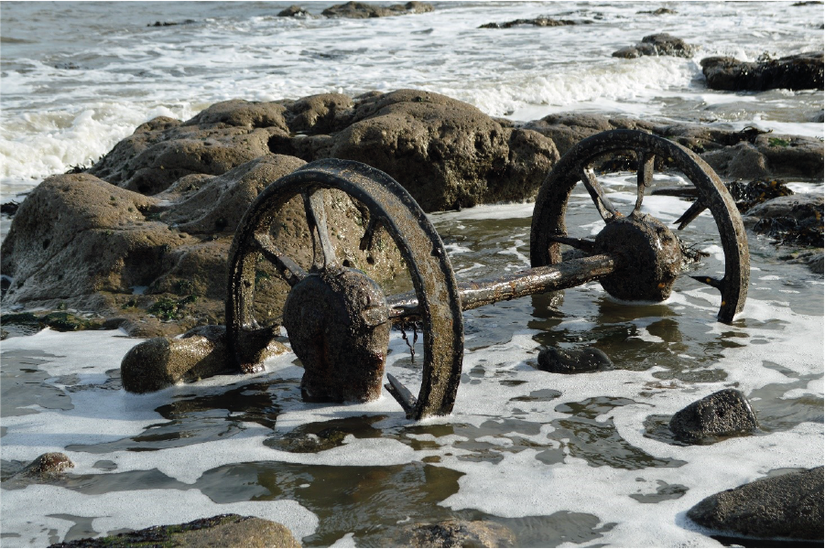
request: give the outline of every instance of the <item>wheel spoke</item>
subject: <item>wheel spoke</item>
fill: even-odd
[[[361,251],[371,250],[374,243],[374,235],[379,225],[378,216],[372,215],[365,230],[364,234],[360,240],[359,247]]]
[[[633,213],[640,213],[645,190],[651,185],[654,171],[655,155],[651,152],[643,149],[636,152],[638,164],[637,167],[637,196],[634,208]]]
[[[323,190],[319,189],[314,192],[302,194],[304,202],[308,225],[313,242],[313,264],[312,269],[316,271],[337,265],[337,261],[334,249],[330,240],[327,228],[324,201],[324,194]]]
[[[548,240],[568,245],[572,247],[588,253],[596,253],[596,243],[590,240],[574,238],[562,235],[549,235]]]
[[[598,210],[600,215],[605,222],[609,222],[621,215],[612,204],[605,196],[602,188],[598,181],[592,168],[586,167],[582,169],[580,176],[581,180],[587,189],[594,203]]]
[[[697,200],[673,223],[678,225],[679,223],[678,230],[682,230],[686,227],[704,211],[707,207],[701,200]]]
[[[724,291],[725,283],[724,279],[720,279],[707,276],[692,276],[690,277],[702,283],[715,288],[721,291]]]
[[[272,240],[268,233],[255,233],[254,237],[254,241],[262,255],[276,267],[280,274],[287,282],[290,286],[294,286],[308,274],[290,258],[282,254]]]

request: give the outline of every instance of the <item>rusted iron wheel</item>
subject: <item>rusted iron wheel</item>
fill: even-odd
[[[433,415],[445,415],[451,412],[460,379],[463,356],[463,322],[458,291],[451,264],[438,234],[416,202],[403,187],[385,173],[358,162],[333,159],[325,159],[311,163],[271,184],[258,196],[242,219],[230,250],[227,300],[226,305],[227,343],[241,370],[249,372],[260,368],[260,350],[279,332],[279,325],[260,326],[254,317],[256,265],[261,257],[271,263],[292,288],[308,275],[341,268],[328,230],[323,197],[324,189],[338,189],[353,198],[369,211],[369,220],[361,243],[368,246],[379,225],[391,236],[407,266],[419,305],[419,317],[423,325],[424,360],[421,390],[417,398],[407,398],[405,409],[408,417],[418,419]],[[312,235],[315,259],[309,271],[305,271],[292,259],[283,254],[271,237],[271,229],[281,208],[295,196],[302,196],[308,226]]]
[[[721,294],[721,303],[717,316],[718,321],[729,323],[744,307],[749,279],[749,254],[745,229],[733,199],[712,168],[693,152],[669,140],[637,130],[612,130],[595,135],[580,142],[564,155],[545,180],[537,197],[531,228],[531,266],[535,267],[561,263],[560,245],[564,243],[591,253],[611,253],[592,241],[569,238],[565,222],[565,214],[572,191],[579,182],[586,188],[600,216],[608,227],[615,227],[629,219],[650,226],[651,217],[643,215],[641,211],[646,189],[651,187],[655,166],[680,172],[698,191],[698,199],[676,222],[680,231],[706,209],[710,210],[716,224],[725,258],[724,275],[720,278],[709,276],[692,276],[697,280],[718,289]],[[629,160],[631,170],[637,173],[637,194],[633,211],[625,216],[613,205],[599,182],[596,171],[624,171]],[[623,160],[611,168],[607,162],[610,158]],[[656,230],[666,230],[659,221]]]

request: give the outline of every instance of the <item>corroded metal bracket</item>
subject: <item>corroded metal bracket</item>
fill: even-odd
[[[670,141],[640,131],[616,130],[590,137],[571,149],[548,176],[538,194],[531,229],[531,269],[499,278],[457,283],[440,237],[412,196],[387,174],[358,162],[330,159],[313,162],[271,184],[255,200],[241,222],[230,251],[228,293],[226,308],[228,349],[244,372],[259,367],[261,351],[279,330],[278,324],[259,326],[254,316],[256,264],[261,257],[272,264],[291,288],[282,321],[306,370],[301,393],[309,401],[373,399],[379,391],[391,323],[416,320],[423,324],[424,361],[421,387],[417,397],[389,373],[386,387],[412,419],[451,413],[460,379],[463,354],[462,311],[527,295],[573,287],[597,278],[607,292],[622,300],[661,301],[669,297],[674,281],[684,269],[685,258],[680,240],[661,222],[642,212],[643,199],[658,165],[681,172],[698,191],[699,199],[676,222],[681,230],[708,208],[716,222],[725,256],[724,277],[699,276],[694,279],[719,289],[722,299],[717,319],[729,323],[744,306],[748,284],[749,258],[744,226],[731,196],[711,168],[694,153]],[[328,230],[323,195],[326,189],[341,190],[369,211],[369,219],[360,245],[370,247],[378,225],[390,234],[407,266],[415,291],[386,298],[377,284],[361,272],[342,265]],[[278,248],[270,233],[279,211],[294,196],[301,196],[313,247],[313,265],[306,271]],[[598,180],[597,169],[615,156],[636,171],[637,195],[633,210],[625,216],[611,203]],[[605,226],[593,241],[567,235],[564,215],[572,189],[582,182]],[[561,244],[581,250],[586,256],[562,262]]]

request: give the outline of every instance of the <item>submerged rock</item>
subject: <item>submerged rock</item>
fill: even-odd
[[[762,91],[781,88],[794,90],[823,89],[823,53],[808,52],[777,59],[768,59],[755,62],[744,62],[731,57],[709,57],[701,61],[702,70],[709,88],[717,90],[734,91]]]
[[[741,392],[733,389],[725,389],[691,404],[673,415],[669,424],[671,430],[678,440],[693,444],[709,443],[724,437],[752,434],[758,427],[755,415],[748,401]]]
[[[86,538],[53,545],[50,547],[280,547],[301,547],[300,543],[284,525],[271,521],[254,517],[226,514],[178,525],[156,526],[138,531],[97,538]]]
[[[796,194],[791,196],[780,196],[754,206],[745,213],[743,220],[754,232],[768,235],[784,243],[822,248],[823,244],[823,216],[825,212],[822,195]]]
[[[41,482],[51,480],[58,477],[68,469],[73,468],[74,464],[69,457],[62,453],[58,452],[49,452],[41,455],[26,466],[11,478],[19,480],[27,480],[35,482]]]
[[[554,373],[567,374],[585,373],[610,370],[614,368],[612,361],[604,352],[596,348],[588,347],[581,349],[563,350],[552,347],[541,350],[538,357],[538,369]]]
[[[512,546],[515,542],[515,536],[513,532],[504,526],[487,521],[448,520],[434,524],[415,524],[407,527],[402,535],[403,546],[412,547],[427,547],[442,548],[465,547],[501,547]],[[397,544],[390,542],[389,546]]]
[[[728,537],[740,538],[746,546],[751,546],[753,540],[780,541],[821,542],[823,538],[823,466],[804,471],[764,478],[731,490],[721,492],[704,499],[687,512],[687,517],[698,525]]]
[[[224,373],[235,373],[237,369],[234,358],[229,355],[226,344],[226,326],[204,326],[189,331],[178,338],[161,337],[150,339],[132,348],[124,357],[121,364],[121,377],[124,389],[130,392],[141,393],[156,391],[175,384],[180,381],[193,381]],[[259,350],[254,362],[261,362],[266,358],[286,351],[286,347],[273,339],[269,345]]]
[[[644,56],[669,56],[691,58],[697,47],[687,44],[681,39],[672,36],[666,33],[660,33],[646,36],[641,41],[634,46],[629,46],[613,52],[612,57],[629,58],[636,58]]]

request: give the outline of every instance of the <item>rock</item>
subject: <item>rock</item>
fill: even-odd
[[[592,347],[586,347],[582,349],[563,350],[552,347],[548,347],[540,351],[538,358],[538,368],[545,371],[562,374],[569,374],[586,373],[610,370],[614,368],[613,363],[603,351]]]
[[[409,90],[400,90],[392,93],[371,95],[358,100],[352,124],[335,136],[329,155],[364,162],[386,172],[400,182],[413,196],[426,212],[472,206],[480,203],[523,199],[534,195],[544,178],[559,156],[552,142],[528,129],[506,128],[474,107],[439,94]]]
[[[754,144],[747,142],[741,142],[735,145],[701,155],[703,159],[718,173],[737,179],[755,179],[771,177],[772,173],[766,159]]]
[[[731,57],[710,57],[701,60],[702,70],[709,88],[717,90],[732,91],[762,91],[781,88],[794,90],[823,89],[823,53],[808,52],[777,59],[766,59],[755,62],[743,62]]]
[[[721,492],[704,499],[687,512],[687,517],[698,525],[723,535],[743,539],[746,545],[753,546],[753,540],[792,542],[821,542],[823,538],[823,466],[807,470],[764,478],[733,489]]]
[[[738,181],[734,181],[727,185],[728,190],[736,202],[737,207],[740,212],[746,212],[756,205],[780,196],[789,196],[794,194],[792,190],[786,186],[783,181],[775,179],[756,179],[746,184]]]
[[[502,525],[480,520],[470,521],[451,519],[434,524],[426,524],[418,523],[405,528],[402,537],[403,544],[394,541],[387,546],[428,547],[446,548],[457,547],[500,547],[515,546],[515,536],[512,531]]]
[[[226,326],[203,326],[188,331],[179,338],[160,337],[151,339],[137,345],[127,352],[121,363],[121,379],[125,390],[134,393],[143,393],[156,391],[183,381],[194,381],[220,374],[237,372],[237,367],[234,357],[230,357],[226,345]],[[260,362],[269,357],[286,351],[286,347],[273,339],[269,345],[259,351],[256,362]]]
[[[50,547],[301,547],[300,543],[284,525],[255,517],[226,514],[178,525],[156,526],[133,532],[98,538],[87,538],[56,544]]]
[[[749,228],[758,233],[768,235],[785,243],[821,248],[823,244],[823,197],[819,195],[797,194],[790,196],[781,196],[756,205],[745,213],[743,220]]]
[[[296,5],[292,5],[285,9],[284,9],[278,13],[278,17],[305,17],[309,15],[309,12],[300,6]]]
[[[268,154],[218,176],[192,175],[182,178],[162,194],[148,197],[110,184],[86,173],[50,177],[34,190],[21,207],[2,246],[2,273],[9,284],[2,305],[94,311],[105,319],[122,318],[118,326],[139,337],[170,336],[200,324],[216,324],[223,321],[229,248],[241,216],[264,186],[305,164],[298,158]],[[340,193],[328,192],[325,201],[331,226],[336,227],[339,238],[335,242],[351,251],[339,255],[351,265],[365,270],[377,280],[387,280],[404,268],[393,245],[362,252],[358,246],[363,230],[362,214],[349,198]],[[299,197],[286,206],[283,223],[275,228],[276,237],[285,251],[308,266],[311,244],[301,202]],[[262,281],[255,305],[257,313],[269,312],[277,302],[282,304],[289,286],[267,279]],[[375,236],[383,243],[388,238],[383,230]],[[62,318],[48,318],[49,326]],[[262,266],[262,277],[271,276]]]
[[[677,11],[667,8],[659,8],[655,10],[651,10],[639,11],[636,13],[640,14],[663,15],[677,14]]]
[[[612,57],[629,58],[637,58],[643,56],[669,56],[691,58],[697,47],[687,44],[682,40],[665,33],[660,33],[646,36],[641,40],[643,41],[634,46],[626,47],[612,53]]]
[[[4,214],[8,216],[8,217],[12,217],[16,214],[19,207],[19,203],[13,200],[0,204],[0,214]]]
[[[351,1],[344,4],[336,5],[330,7],[323,10],[322,15],[329,17],[359,18],[370,18],[410,14],[416,14],[432,12],[434,8],[429,4],[423,2],[413,1],[403,4],[396,4],[385,7],[359,2],[355,2]]]
[[[578,23],[571,20],[561,20],[544,17],[538,17],[531,19],[518,19],[502,23],[489,23],[481,25],[479,28],[511,28],[515,26],[526,26],[549,27],[574,25]]]
[[[825,274],[825,256],[821,247],[817,249],[798,250],[786,255],[781,256],[780,258],[791,263],[801,264],[807,266],[813,273],[820,274]]]
[[[34,482],[44,482],[52,480],[61,476],[66,470],[74,467],[74,463],[65,454],[57,452],[44,453],[26,466],[12,477],[12,480]]]
[[[655,128],[655,124],[641,120],[637,120],[624,117],[613,117],[595,114],[569,114],[563,113],[549,115],[539,120],[526,123],[523,128],[535,131],[547,137],[554,143],[557,150],[560,155],[564,154],[581,140],[601,132],[616,129],[637,129],[651,131]]]
[[[669,424],[671,430],[678,440],[693,444],[711,443],[722,437],[726,437],[752,434],[758,427],[757,421],[749,403],[741,392],[733,389],[725,389],[691,404],[673,415]]]

